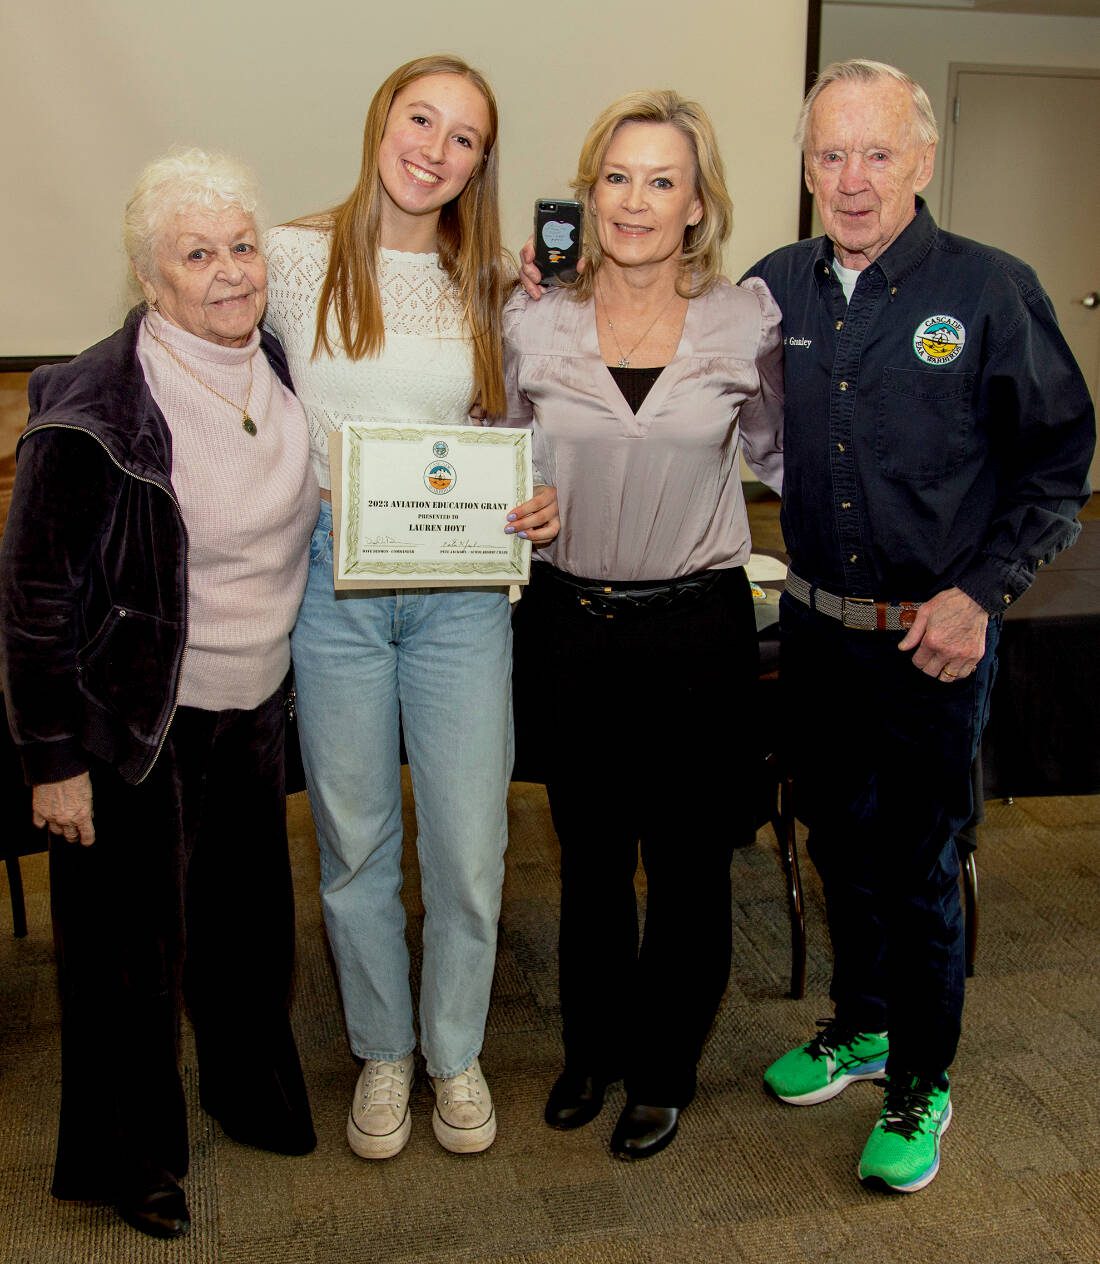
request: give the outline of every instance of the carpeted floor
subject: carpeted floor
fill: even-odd
[[[0,913],[0,1260],[5,1264],[110,1264],[168,1260],[224,1264],[347,1264],[421,1261],[531,1264],[750,1261],[756,1264],[946,1264],[1079,1264],[1100,1259],[1100,801],[1092,797],[992,804],[981,842],[982,920],[977,974],[969,992],[966,1037],[954,1074],[955,1117],[938,1181],[918,1195],[892,1199],[865,1193],[855,1180],[856,1157],[877,1112],[879,1089],[866,1083],[813,1110],[783,1107],[761,1093],[760,1072],[768,1060],[809,1032],[826,1011],[828,955],[817,883],[806,865],[810,943],[808,997],[800,1003],[784,998],[790,945],[778,866],[770,833],[734,857],[736,954],[730,990],[703,1061],[700,1095],[683,1118],[681,1137],[666,1153],[636,1166],[613,1161],[605,1147],[622,1098],[619,1088],[596,1123],[574,1134],[554,1134],[541,1123],[542,1104],[559,1062],[554,953],[557,888],[555,846],[542,787],[516,785],[512,801],[511,837],[494,999],[483,1060],[500,1114],[499,1140],[484,1156],[455,1157],[441,1150],[430,1133],[430,1094],[421,1080],[415,1089],[413,1140],[396,1160],[369,1164],[350,1154],[342,1133],[356,1066],[347,1051],[316,898],[317,864],[304,795],[290,808],[300,927],[295,1019],[321,1143],[313,1156],[286,1160],[229,1142],[193,1105],[193,1163],[187,1186],[196,1228],[182,1243],[160,1244],[126,1229],[109,1208],[53,1202],[48,1193],[58,1075],[56,1019],[44,857],[24,860],[31,935],[17,942]],[[410,850],[407,890],[413,942],[419,939],[415,863]],[[193,1101],[193,1051],[185,1038],[184,1064]]]

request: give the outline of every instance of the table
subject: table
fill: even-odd
[[[983,738],[981,756],[983,791],[986,798],[1041,795],[1078,795],[1100,793],[1100,720],[1096,714],[1100,697],[1100,521],[1087,522],[1077,543],[1039,571],[1033,587],[1006,613],[1000,646],[998,675],[992,692],[989,722]]]

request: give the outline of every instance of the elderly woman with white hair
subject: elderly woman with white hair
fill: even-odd
[[[307,1153],[316,1141],[288,1011],[293,949],[293,908],[285,820],[284,746],[289,637],[305,584],[308,540],[319,507],[306,424],[277,341],[258,329],[267,293],[252,177],[227,158],[189,149],[147,167],[126,209],[123,240],[146,302],[131,311],[121,329],[66,364],[39,369],[30,379],[30,421],[19,443],[13,499],[0,559],[3,684],[11,728],[33,791],[34,822],[49,829],[52,904],[62,997],[62,1098],[53,1192],[58,1198],[112,1201],[129,1224],[155,1237],[186,1233],[190,1215],[180,1182],[188,1167],[188,1137],[176,1048],[181,999],[185,999],[195,1031],[202,1105],[236,1141],[285,1154]]]

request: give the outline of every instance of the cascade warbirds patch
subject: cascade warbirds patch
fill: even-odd
[[[918,326],[914,336],[913,349],[919,359],[928,364],[935,365],[949,364],[961,355],[965,341],[965,329],[962,322],[951,316],[942,314],[929,317]]]

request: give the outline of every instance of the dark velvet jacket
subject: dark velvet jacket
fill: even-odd
[[[138,783],[153,765],[172,718],[187,638],[187,533],[171,481],[171,434],[147,384],[136,352],[143,307],[130,311],[123,328],[66,364],[39,368],[29,380],[30,421],[19,441],[13,498],[0,552],[0,667],[10,726],[31,785],[62,780],[87,770],[90,755],[111,765],[127,782]],[[281,382],[292,386],[281,345],[265,331],[260,345]]]

